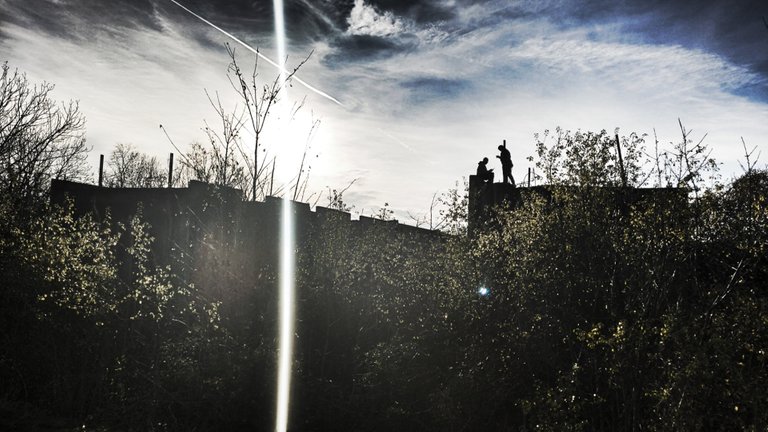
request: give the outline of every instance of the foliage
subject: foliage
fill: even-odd
[[[541,135],[535,133],[537,161],[535,166],[544,176],[543,180],[548,184],[565,184],[583,186],[617,186],[622,184],[621,169],[616,148],[616,141],[603,130],[598,133],[577,131],[576,132],[566,131],[557,128],[553,135],[547,130]],[[628,186],[640,186],[643,157],[641,150],[645,137],[632,134],[621,141],[623,160]],[[555,141],[549,146],[549,141]]]
[[[587,430],[591,431],[762,430],[768,425],[767,368],[768,173],[753,168],[727,186],[706,185],[716,166],[702,142],[694,144],[683,127],[683,141],[649,161],[642,136],[619,137],[628,187],[624,188],[614,137],[599,133],[558,131],[537,141],[538,169],[551,184],[522,192],[515,206],[495,209],[489,220],[467,236],[467,191],[458,187],[442,196],[438,214],[446,233],[403,228],[382,220],[350,222],[340,212],[319,212],[298,231],[297,324],[291,426],[298,430]],[[0,354],[2,398],[29,402],[78,420],[77,424],[103,424],[122,430],[268,430],[272,423],[276,342],[277,255],[278,229],[268,223],[243,228],[231,222],[213,200],[186,225],[175,255],[161,249],[141,211],[125,220],[76,215],[71,208],[47,208],[21,226],[10,202],[0,206],[0,271],[4,281],[0,322],[6,329]],[[343,190],[329,194],[329,207],[344,211]],[[646,181],[676,188],[639,189]],[[380,216],[392,215],[386,204]],[[239,211],[257,211],[243,204]]]
[[[384,224],[363,239],[341,228],[324,227],[314,243],[305,276],[308,307],[304,311],[301,401],[306,408],[297,415],[312,429],[332,428],[378,430],[409,429],[442,430],[760,430],[768,420],[761,408],[768,400],[760,388],[766,384],[765,317],[766,173],[749,173],[727,188],[717,187],[690,197],[715,167],[703,145],[676,144],[669,153],[676,155],[667,172],[685,189],[658,189],[651,193],[611,187],[621,184],[613,140],[604,133],[564,133],[551,149],[539,141],[540,169],[553,183],[543,195],[529,194],[519,207],[502,209],[472,238],[458,236],[416,245]],[[621,141],[630,185],[656,175],[654,161],[644,162],[642,140],[634,135]],[[478,287],[489,288],[489,294],[479,294]]]
[[[12,70],[5,62],[0,79],[0,194],[4,195],[3,199],[12,200],[15,206],[27,206],[40,201],[48,190],[51,179],[82,179],[85,175],[85,161],[88,150],[84,136],[85,119],[79,110],[78,102],[73,101],[59,106],[52,98],[53,85],[48,83],[36,84],[30,83],[25,74]]]
[[[169,267],[157,267],[152,262],[152,238],[139,212],[125,225],[114,225],[109,218],[98,222],[90,216],[76,217],[71,207],[51,208],[22,230],[14,229],[2,241],[6,305],[2,316],[27,330],[8,334],[1,357],[16,374],[2,376],[11,389],[23,385],[25,397],[54,408],[66,417],[120,424],[128,417],[141,418],[145,427],[157,427],[156,422],[169,422],[163,411],[196,394],[200,403],[214,387],[196,384],[192,376],[204,377],[207,366],[201,363],[214,343],[227,340],[219,328],[218,305],[201,298],[194,287],[186,284],[173,275]],[[23,310],[6,309],[20,304],[25,305]],[[37,340],[36,344],[25,346],[27,338]]]

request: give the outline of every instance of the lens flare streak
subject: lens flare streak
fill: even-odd
[[[275,432],[283,432],[287,431],[289,409],[291,373],[294,329],[295,255],[293,234],[294,230],[293,215],[291,202],[286,193],[282,205],[280,275],[280,342],[278,354],[278,374],[275,428]],[[283,0],[273,0],[275,28],[280,75],[280,87],[284,93],[277,106],[279,111],[286,112],[287,89],[285,85],[286,75],[285,65],[286,53]],[[281,116],[283,120],[283,130],[287,130],[287,117]],[[283,140],[283,146],[292,144]]]
[[[288,424],[294,336],[295,284],[295,249],[293,205],[287,195],[282,202],[280,237],[279,316],[279,335],[275,432],[283,432],[287,430]],[[288,117],[289,108],[284,101],[288,99],[286,83],[287,72],[285,67],[286,53],[286,45],[283,0],[273,0],[275,25],[275,36],[279,61],[276,63],[231,34],[198,15],[175,0],[169,0],[187,12],[246,48],[280,70],[279,82],[282,95],[276,107],[283,132],[288,130]],[[308,89],[342,106],[338,100],[294,76],[293,78]],[[285,133],[282,140],[282,146],[291,146]]]
[[[295,256],[294,249],[294,226],[291,202],[286,196],[282,204],[280,270],[280,341],[279,346],[277,408],[275,424],[275,432],[283,432],[287,430],[290,395],[290,390],[294,329]]]

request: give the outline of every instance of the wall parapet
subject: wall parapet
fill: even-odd
[[[252,251],[254,255],[268,256],[278,245],[283,199],[269,196],[263,201],[242,201],[243,194],[240,190],[191,180],[186,188],[110,188],[63,180],[52,180],[50,196],[53,204],[62,204],[70,198],[78,215],[89,213],[100,219],[109,212],[114,222],[127,222],[141,206],[143,218],[150,224],[155,241],[155,253],[161,263],[170,262],[171,251],[181,249],[191,249],[205,242],[206,237],[214,233],[227,244]],[[438,231],[402,224],[395,220],[382,220],[364,216],[355,221],[349,212],[318,206],[313,210],[308,203],[290,201],[296,224],[296,240],[299,245],[306,243],[316,230],[345,229],[363,236],[369,231],[385,228],[417,240],[428,241],[440,235]]]

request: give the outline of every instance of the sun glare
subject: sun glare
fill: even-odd
[[[302,179],[314,161],[315,156],[325,140],[325,133],[318,128],[313,129],[312,125],[314,120],[311,113],[303,108],[292,114],[289,119],[275,118],[274,127],[266,129],[263,142],[268,145],[269,159],[275,157],[275,190],[279,184],[283,186],[284,196],[293,197],[293,189],[298,178],[299,172],[303,169]],[[305,150],[307,151],[303,168],[302,161]],[[285,94],[280,97],[285,99]]]

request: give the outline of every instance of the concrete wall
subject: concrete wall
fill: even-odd
[[[605,197],[610,197],[609,201],[617,209],[626,206],[640,205],[663,201],[667,203],[672,202],[681,206],[687,205],[687,190],[679,188],[590,187],[572,186],[553,186],[547,185],[528,187],[514,187],[510,184],[498,183],[488,183],[481,181],[476,175],[470,175],[469,179],[468,216],[468,230],[471,236],[480,224],[487,221],[494,207],[503,208],[513,208],[520,205],[527,199],[533,196],[537,196],[553,204],[556,200],[553,194],[556,189],[578,191],[582,195],[590,190],[598,191]]]
[[[217,246],[236,251],[242,266],[246,269],[248,261],[276,265],[279,250],[280,222],[283,200],[270,196],[263,202],[242,201],[243,194],[238,190],[192,180],[186,188],[109,188],[68,181],[53,180],[51,190],[51,203],[62,204],[71,199],[77,214],[91,213],[101,220],[109,213],[114,223],[126,223],[141,208],[143,219],[151,225],[151,232],[155,239],[153,253],[156,264],[173,264],[173,260],[181,257],[186,260],[186,267],[195,266],[194,261],[204,255],[207,243],[216,240]],[[319,230],[337,229],[347,230],[357,236],[366,236],[372,229],[391,229],[393,233],[415,241],[432,241],[440,236],[439,232],[363,216],[353,221],[349,213],[318,206],[313,212],[308,204],[290,201],[296,225],[295,237],[298,248],[303,248]]]

